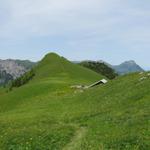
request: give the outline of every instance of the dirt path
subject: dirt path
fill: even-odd
[[[78,150],[81,143],[83,137],[85,136],[86,132],[86,128],[82,127],[80,127],[76,132],[74,137],[72,138],[71,142],[66,145],[63,149],[64,150]]]

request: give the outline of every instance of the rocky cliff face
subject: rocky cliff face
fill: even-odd
[[[4,71],[0,71],[0,86],[3,85],[4,85],[10,81],[13,80],[13,76],[7,73],[5,72],[7,71],[2,70]]]
[[[11,80],[15,79],[19,77],[29,70],[33,67],[35,63],[29,61],[25,61],[17,60],[8,59],[6,60],[0,60],[0,85],[6,84],[7,83]]]
[[[27,71],[24,66],[21,66],[17,64],[14,60],[0,60],[0,71],[4,71],[8,74],[12,75],[14,79],[20,76],[26,72]]]

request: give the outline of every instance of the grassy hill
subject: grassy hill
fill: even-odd
[[[72,82],[73,81],[77,81],[79,84],[79,80],[81,82],[86,81],[84,82],[91,81],[96,81],[102,78],[103,78],[103,76],[96,73],[92,71],[91,70],[72,63],[66,59],[62,57],[61,57],[54,53],[49,53],[51,54],[47,54],[41,62],[38,63],[40,64],[36,67],[35,68],[35,74],[36,72],[35,80],[52,78],[56,78],[60,81],[65,79]]]
[[[147,73],[141,74],[132,74],[120,77],[114,80],[108,82],[108,84],[89,89],[82,92],[70,88],[70,85],[75,84],[89,84],[103,77],[98,74],[80,66],[72,64],[65,59],[55,54],[48,54],[35,69],[36,75],[29,83],[8,93],[0,92],[0,149],[5,150],[79,150],[111,150],[146,150],[150,149],[150,142],[149,135],[150,137],[149,117],[150,113],[149,109],[150,101],[150,78]],[[140,79],[144,76],[147,78]]]

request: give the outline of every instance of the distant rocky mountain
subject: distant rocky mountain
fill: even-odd
[[[10,80],[15,79],[19,77],[32,68],[36,63],[30,62],[32,61],[24,60],[16,60],[9,59],[5,60],[0,60],[0,85],[2,85],[8,83]]]
[[[34,67],[37,63],[38,62],[32,62],[28,60],[15,60],[16,63],[20,66],[26,67],[24,68],[28,70],[29,70]]]
[[[129,73],[138,72],[144,71],[144,69],[142,69],[138,64],[137,65],[135,61],[131,60],[130,61],[126,61],[122,63],[119,65],[112,66],[112,67],[117,73],[121,75]]]
[[[113,69],[114,69],[117,74],[122,75],[130,73],[139,72],[144,71],[144,69],[137,64],[134,60],[126,61],[124,62],[119,65],[112,65],[102,60],[95,61],[98,63],[102,63]],[[86,61],[88,60],[84,61],[73,61],[73,63],[78,63],[78,64],[82,62],[91,62],[89,61],[93,62],[90,60]]]

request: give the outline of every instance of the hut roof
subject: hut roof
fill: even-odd
[[[101,79],[103,80],[100,80],[90,85],[89,88],[92,87],[93,87],[100,84],[106,84],[108,81],[105,79]]]

